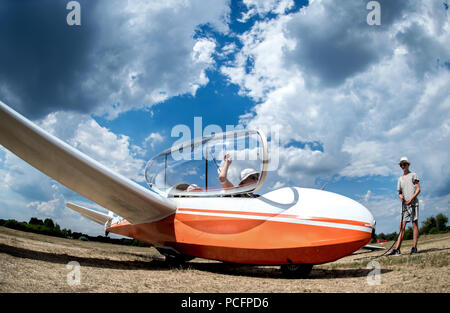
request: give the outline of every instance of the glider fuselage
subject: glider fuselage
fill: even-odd
[[[175,213],[159,221],[132,225],[126,221],[111,225],[106,231],[138,239],[159,247],[169,247],[184,255],[229,262],[268,265],[293,264],[302,263],[317,264],[334,261],[359,249],[370,241],[375,222],[369,211],[357,202],[345,197],[326,191],[302,188],[282,188],[255,198],[245,197],[216,197],[202,198],[188,197],[173,198],[178,205]]]

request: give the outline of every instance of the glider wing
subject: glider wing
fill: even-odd
[[[37,169],[79,194],[126,219],[133,224],[155,221],[166,217],[176,212],[176,206],[174,202],[152,191],[109,169],[66,143],[46,132],[30,121],[0,101],[0,144]]]

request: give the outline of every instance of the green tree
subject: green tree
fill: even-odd
[[[434,216],[430,216],[432,217],[426,218],[428,219],[423,222],[422,221],[422,226],[420,229],[420,234],[428,234],[432,228],[437,228],[436,218]]]
[[[51,229],[54,229],[55,226],[53,221],[51,220],[53,219],[47,218],[44,221],[44,225]]]
[[[434,227],[430,229],[429,234],[438,234],[439,233],[439,229],[436,227]]]
[[[44,222],[41,220],[35,217],[32,217],[28,223],[28,224],[37,225],[44,225]]]
[[[448,221],[448,218],[443,214],[441,213],[436,216],[436,226],[439,231],[446,231],[447,227],[446,225]]]
[[[409,240],[413,239],[413,229],[412,227],[408,227],[405,231],[404,238],[404,240]]]

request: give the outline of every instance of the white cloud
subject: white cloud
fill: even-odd
[[[241,92],[257,100],[264,99],[267,93],[271,90],[282,87],[286,82],[290,71],[283,67],[283,57],[285,49],[293,49],[295,46],[295,42],[286,38],[283,32],[286,22],[291,18],[287,16],[281,16],[280,18],[269,22],[257,22],[251,30],[239,36],[239,38],[244,45],[235,58],[234,64],[221,67],[221,72],[229,77],[230,81],[241,86]]]
[[[52,185],[53,193],[53,198],[48,201],[33,201],[27,204],[27,208],[29,208],[37,212],[37,214],[41,216],[54,217],[56,216],[56,212],[65,208],[65,204],[66,202],[64,196],[60,193],[57,185]]]
[[[391,163],[386,158],[390,153],[385,144],[374,141],[365,141],[343,146],[341,149],[351,155],[350,164],[342,170],[340,172],[341,175],[351,177],[359,177],[367,175],[378,175],[387,176],[391,174],[391,167],[386,164]],[[396,159],[394,157],[391,161]]]
[[[1,194],[6,198],[7,193],[16,193],[26,199],[33,199],[37,201],[49,201],[52,197],[53,191],[51,184],[48,180],[43,180],[42,177],[45,176],[23,161],[7,150],[5,148],[5,160],[2,166],[3,175],[0,178],[0,184],[4,189],[4,193]]]
[[[244,23],[254,16],[257,15],[261,17],[269,13],[282,14],[286,12],[286,11],[294,6],[294,0],[244,0],[243,2],[249,10],[243,13],[241,18],[237,21]]]
[[[273,185],[272,189],[275,190],[281,188],[285,186],[285,183],[283,182],[278,181]]]
[[[144,0],[128,1],[117,0],[87,1],[83,4],[83,25],[76,30],[61,26],[60,12],[55,12],[59,8],[51,3],[41,5],[37,8],[32,5],[24,5],[17,9],[15,1],[4,2],[5,10],[0,11],[0,17],[10,32],[0,38],[0,65],[4,70],[0,75],[0,99],[30,117],[41,117],[53,111],[68,110],[103,115],[113,120],[121,113],[132,109],[147,108],[170,97],[186,94],[194,94],[198,88],[208,83],[205,72],[212,64],[211,55],[215,48],[212,40],[200,36],[198,30],[205,24],[216,31],[224,33],[229,31],[227,21],[230,10],[228,0],[202,1],[167,0],[148,1]],[[46,18],[46,23],[42,23],[42,18]],[[18,53],[19,49],[28,53]],[[17,23],[23,27],[14,27]]]
[[[275,125],[280,127],[281,145],[287,145],[290,141],[319,143],[323,150],[318,151],[307,148],[281,148],[281,160],[277,175],[296,183],[313,185],[317,177],[345,176],[360,177],[373,175],[396,176],[401,173],[396,162],[405,154],[413,161],[413,169],[427,182],[433,182],[433,190],[430,185],[424,188],[426,194],[449,194],[450,170],[440,164],[450,157],[448,148],[449,137],[450,95],[446,86],[450,85],[450,71],[442,63],[450,61],[450,27],[445,11],[436,4],[415,1],[403,6],[389,1],[381,3],[383,9],[382,26],[375,28],[366,24],[367,9],[359,2],[346,2],[339,5],[326,1],[314,1],[299,12],[257,22],[250,30],[239,37],[243,46],[233,62],[220,69],[234,83],[239,85],[241,94],[249,96],[258,102],[252,115],[244,119],[248,127],[269,129]]]
[[[0,191],[2,195],[0,202],[1,212],[4,217],[22,216],[26,220],[33,216],[41,218],[51,217],[62,226],[92,233],[99,233],[103,230],[90,223],[85,223],[86,219],[73,214],[68,214],[65,205],[67,201],[79,201],[81,197],[29,165],[10,152],[2,149],[0,167]],[[138,147],[130,144],[130,138],[124,135],[112,133],[109,129],[102,127],[88,115],[64,112],[54,112],[36,123],[44,129],[114,171],[138,182],[144,182],[143,171],[146,162],[138,157],[145,154],[145,148]],[[162,140],[156,133],[149,136],[157,140]],[[99,208],[95,204],[89,203],[88,207]],[[76,228],[70,227],[71,223]]]
[[[76,148],[112,170],[126,177],[139,181],[144,181],[143,174],[143,168],[145,165],[145,161],[140,159],[135,158],[132,147],[130,147],[130,137],[123,135],[116,135],[106,128],[100,126],[94,119],[88,119],[78,125],[73,138],[70,139],[69,143]]]
[[[108,129],[99,125],[94,119],[87,115],[78,113],[60,112],[51,113],[41,120],[37,122],[40,127],[84,153],[114,171],[124,176],[137,181],[144,181],[143,174],[143,168],[146,162],[137,157],[145,154],[145,149],[131,144],[128,136],[120,134],[115,134]],[[160,138],[155,139],[160,141]]]
[[[164,139],[162,135],[161,134],[156,132],[157,133],[151,133],[146,137],[144,141],[144,145],[149,144],[153,148],[156,143],[160,143],[163,142]]]
[[[364,196],[364,202],[368,202],[371,197],[372,193],[371,190],[368,190],[366,194]]]
[[[96,65],[96,70],[90,78],[96,86],[102,79],[105,86],[104,75],[110,73],[111,66],[118,68],[106,81],[106,86],[111,92],[104,105],[99,107],[96,113],[101,114],[106,113],[108,117],[114,118],[121,112],[134,108],[148,107],[155,103],[162,101],[174,96],[187,93],[194,94],[199,87],[209,83],[204,71],[211,66],[213,62],[211,56],[215,48],[214,41],[204,38],[194,38],[195,32],[199,25],[208,24],[220,31],[224,32],[228,30],[225,22],[228,9],[226,1],[165,1],[149,2],[145,1],[129,4],[118,0],[114,5],[108,5],[99,24],[105,36],[100,37],[97,49],[99,55],[103,51],[107,51],[103,61]],[[125,20],[119,28],[111,32],[111,25],[118,25],[112,22],[119,17]],[[131,82],[129,73],[135,73]]]
[[[203,38],[198,40],[197,41],[193,48],[192,59],[194,62],[208,64],[212,64],[214,63],[214,59],[212,58],[212,54],[213,54],[215,50],[216,44],[213,40]]]

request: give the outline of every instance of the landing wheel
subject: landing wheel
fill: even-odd
[[[171,266],[176,266],[174,267],[182,266],[187,262],[195,258],[196,257],[193,257],[185,255],[166,255],[165,258],[165,262]]]
[[[290,278],[307,278],[310,273],[312,269],[313,265],[314,264],[287,264],[285,265],[281,265],[280,269],[283,275],[284,276]]]
[[[157,248],[158,252],[159,252],[165,256],[165,262],[171,267],[178,267],[183,266],[185,262],[189,261],[195,258],[191,256],[185,255],[175,251],[176,250],[170,249],[161,248]]]
[[[166,255],[165,258],[165,263],[170,267],[181,267],[185,264],[185,260],[181,257],[178,257],[170,255]]]

